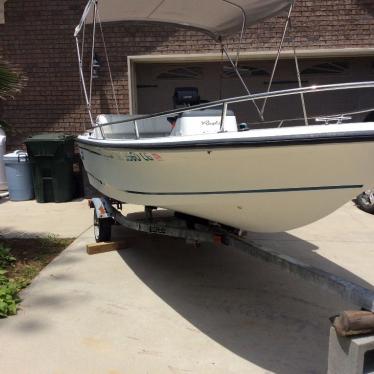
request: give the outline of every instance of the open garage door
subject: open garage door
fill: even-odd
[[[246,94],[233,70],[226,61],[218,62],[164,63],[136,63],[134,71],[136,75],[136,112],[140,114],[147,114],[172,109],[174,92],[177,87],[194,87],[198,88],[201,99],[207,101],[211,101],[221,98],[240,96]],[[374,76],[374,67],[372,58],[366,57],[348,58],[304,58],[299,61],[303,86],[373,80]],[[352,102],[352,95],[348,92],[331,92],[314,95],[310,94],[305,96],[308,117],[323,114],[338,114],[363,108],[369,108],[374,106],[371,90],[360,90]],[[274,61],[266,60],[240,61],[239,67],[240,71],[252,93],[263,92],[267,90]],[[266,107],[265,116],[265,121],[275,121],[284,118],[303,117],[300,96],[270,99]],[[281,60],[274,81],[272,90],[280,90],[298,87],[295,65],[293,60]],[[238,123],[245,122],[254,127],[264,127],[260,122],[258,115],[252,103],[247,102],[230,106],[237,116]],[[284,125],[299,125],[305,123],[300,120]],[[362,120],[366,115],[356,116],[355,120]]]

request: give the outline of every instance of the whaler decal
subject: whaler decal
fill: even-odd
[[[162,157],[159,154],[155,153],[144,153],[132,152],[128,152],[126,158],[127,161],[131,162],[136,161],[134,162],[145,161],[162,161]]]
[[[201,120],[201,125],[204,126],[215,126],[220,124],[221,122],[222,121],[217,121],[203,120],[202,122]]]

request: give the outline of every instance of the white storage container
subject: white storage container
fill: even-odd
[[[208,110],[200,110],[183,113],[180,117],[177,118],[176,124],[171,134],[173,136],[182,136],[191,135],[210,134],[217,133],[220,131],[222,115],[222,110],[206,109]],[[237,132],[238,128],[235,115],[232,111],[228,111],[224,123],[224,132]]]
[[[6,149],[6,136],[4,131],[0,128],[0,191],[3,191],[8,189],[8,187],[5,174],[5,167],[3,157],[5,153]]]
[[[32,167],[26,152],[19,150],[17,150],[12,153],[4,155],[5,170],[8,182],[10,200],[15,201],[21,201],[30,200],[34,198],[34,192],[32,174]]]

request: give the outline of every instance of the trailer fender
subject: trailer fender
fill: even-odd
[[[112,206],[108,198],[104,197],[99,197],[101,198],[93,198],[89,200],[89,204],[90,208],[92,208],[96,210],[96,214],[99,219],[112,218],[113,214]]]

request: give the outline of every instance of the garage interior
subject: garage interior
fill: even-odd
[[[172,109],[174,92],[177,87],[197,87],[202,101],[213,101],[218,99],[245,95],[246,93],[233,69],[226,60],[211,62],[187,62],[181,63],[152,62],[152,56],[147,62],[134,62],[133,75],[132,109],[135,114],[149,114]],[[373,57],[358,57],[310,58],[299,58],[302,86],[333,84],[373,80],[374,70]],[[305,100],[308,117],[335,115],[374,107],[370,90],[361,89],[356,96],[347,91],[338,91],[305,95]],[[282,126],[304,125],[303,114],[300,96],[289,97],[281,97],[268,100],[265,112],[265,121],[277,121],[286,118],[300,118],[299,121],[282,122]],[[271,76],[274,60],[253,60],[239,61],[239,70],[252,93],[266,92]],[[280,59],[271,90],[283,90],[293,88],[298,88],[298,84],[295,63],[293,59]],[[274,127],[281,123],[262,124],[252,102],[231,104],[229,108],[236,113],[238,123],[247,123],[251,128]],[[366,114],[352,116],[355,121],[365,120]],[[316,124],[315,120],[311,119],[310,124]]]

